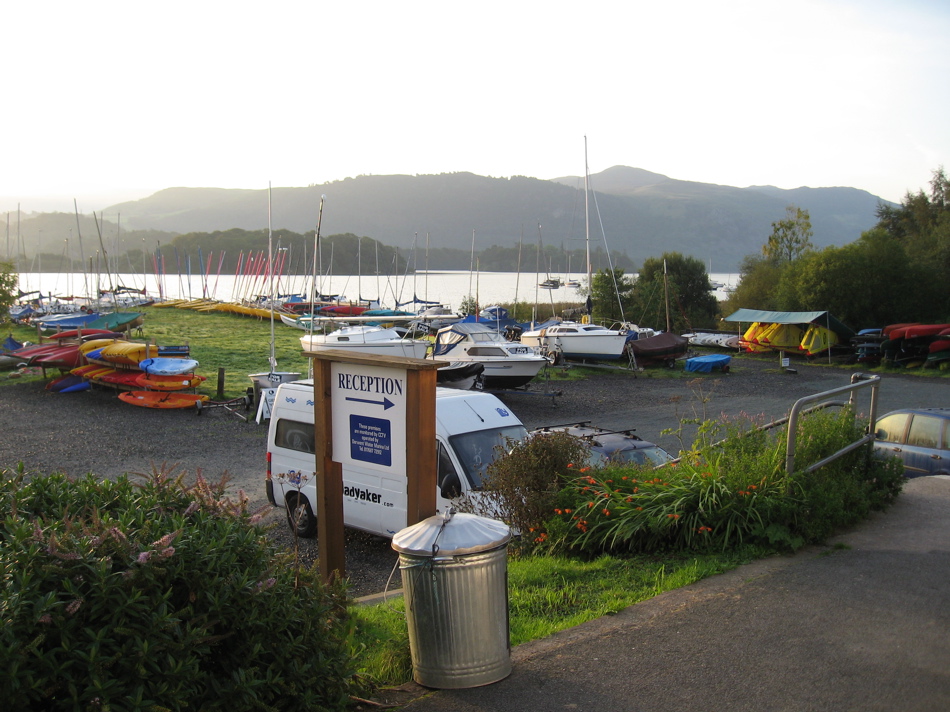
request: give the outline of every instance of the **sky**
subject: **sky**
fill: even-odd
[[[918,0],[683,0],[668,3],[640,0],[429,2],[182,0],[52,1],[5,3],[0,59],[6,70],[0,210],[72,210],[74,198],[85,213],[169,187],[263,188],[320,184],[355,176],[463,172],[496,177],[523,175],[544,179],[585,173],[584,143],[591,175],[615,165],[638,167],[679,179],[734,186],[773,185],[781,188],[851,186],[898,203],[908,191],[927,190],[933,171],[950,162],[950,91],[950,2]]]

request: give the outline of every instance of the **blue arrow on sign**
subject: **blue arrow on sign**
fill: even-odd
[[[377,401],[368,399],[364,399],[352,397],[346,397],[346,400],[349,401],[359,402],[377,405],[382,405],[385,410],[390,408],[394,406],[395,404],[387,398],[385,398],[381,401]]]

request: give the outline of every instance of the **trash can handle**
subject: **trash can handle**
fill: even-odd
[[[443,519],[432,545],[432,556],[433,560],[437,556],[439,549],[438,542],[446,526],[451,520],[456,513],[454,506],[450,506],[449,510],[443,515]]]

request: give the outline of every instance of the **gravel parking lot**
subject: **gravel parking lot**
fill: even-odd
[[[38,382],[5,384],[0,389],[0,467],[12,467],[21,462],[32,472],[62,471],[74,476],[90,472],[110,478],[129,472],[148,472],[164,465],[215,478],[227,471],[235,489],[244,489],[254,506],[266,506],[264,483],[266,424],[248,423],[223,409],[207,409],[198,417],[194,411],[156,410],[132,407],[118,400],[114,391],[101,389],[72,394],[49,393]],[[682,418],[751,415],[772,419],[783,416],[798,398],[848,384],[852,371],[799,362],[791,364],[797,373],[783,373],[776,358],[734,357],[729,372],[683,378],[652,371],[638,373],[604,369],[580,381],[556,376],[532,384],[531,394],[515,393],[500,396],[529,428],[587,420],[608,429],[636,429],[637,434],[674,452],[680,448],[679,438],[662,432],[677,427]],[[386,540],[356,532],[347,532],[347,570],[354,596],[381,591],[397,558]],[[881,381],[878,414],[901,407],[945,405],[950,402],[950,378],[885,374]],[[292,544],[280,510],[271,514],[275,521],[274,537],[284,545]],[[300,553],[306,561],[316,556],[317,543],[305,540]],[[858,410],[867,412],[871,401],[867,390],[858,399]],[[539,394],[559,392],[553,399]]]

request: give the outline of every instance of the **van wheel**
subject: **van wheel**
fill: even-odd
[[[295,532],[297,536],[304,538],[312,538],[315,536],[317,527],[317,520],[306,497],[299,495],[294,495],[288,498],[286,512],[288,524],[291,530]]]

